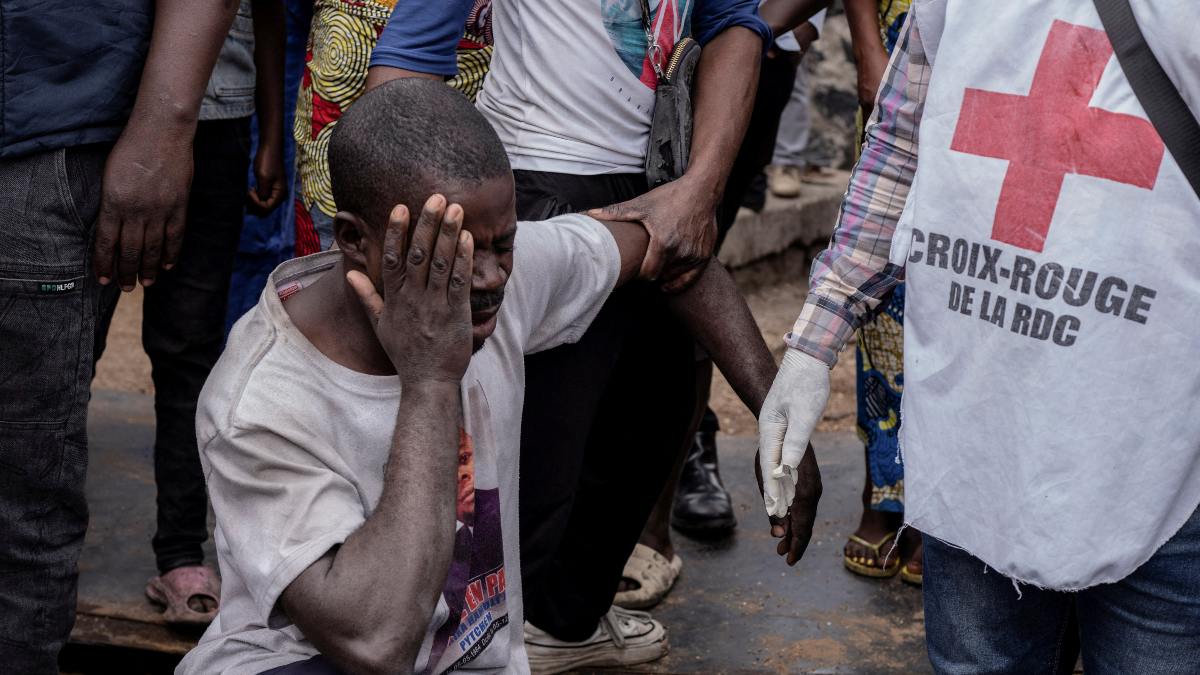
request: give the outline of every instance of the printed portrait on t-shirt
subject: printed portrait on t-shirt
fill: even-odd
[[[496,448],[491,428],[491,415],[481,386],[476,383],[467,389],[464,399],[465,424],[459,435],[456,507],[456,536],[453,558],[443,590],[443,599],[449,607],[449,617],[435,634],[428,673],[441,673],[460,668],[469,662],[475,667],[499,667],[507,663],[509,652],[507,644],[492,644],[500,639],[507,643],[508,631],[500,631],[508,625],[500,498],[496,460]]]

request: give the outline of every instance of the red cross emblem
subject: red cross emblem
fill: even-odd
[[[951,147],[955,151],[1010,161],[994,218],[992,239],[1030,250],[1042,251],[1066,173],[1077,174],[1153,189],[1165,148],[1151,122],[1133,115],[1115,113],[1088,106],[1113,51],[1106,32],[1055,20],[1038,63],[1028,97],[967,88]]]

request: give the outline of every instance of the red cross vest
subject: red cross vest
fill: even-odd
[[[919,129],[919,160],[913,187],[893,243],[891,262],[906,265],[905,341],[901,447],[905,468],[906,522],[967,551],[1014,580],[1070,591],[1122,579],[1138,568],[1195,513],[1200,502],[1200,203],[1128,85],[1091,1],[1083,0],[1016,0],[998,3],[973,0],[916,0],[913,12],[932,69]],[[1200,7],[1194,0],[1134,0],[1135,13],[1152,48],[1195,112],[1200,109],[1200,42],[1193,38]]]

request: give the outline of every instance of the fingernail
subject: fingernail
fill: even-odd
[[[167,263],[163,265],[163,269],[166,270],[170,270],[174,268],[175,264],[176,263]]]
[[[149,287],[155,282],[155,280],[151,278],[152,279],[143,279],[142,278],[141,283],[144,288]]]
[[[98,277],[98,281],[100,285],[107,285],[109,284],[111,280],[110,278],[105,276]]]
[[[134,285],[130,284],[128,285],[124,285],[124,283],[121,287],[122,291],[126,292],[130,292],[134,289]]]

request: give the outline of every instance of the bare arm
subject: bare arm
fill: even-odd
[[[876,0],[845,0],[844,4],[851,35],[857,72],[857,81],[858,95],[863,114],[864,123],[870,114],[888,61],[888,55],[882,40],[879,27],[878,4]]]
[[[256,110],[259,134],[258,148],[254,160],[255,187],[248,195],[248,207],[254,212],[264,216],[282,202],[286,188],[283,161],[284,131],[284,106],[285,18],[282,0],[253,0],[252,7],[255,45],[254,49]]]
[[[460,382],[471,356],[470,291],[472,244],[468,234],[460,232],[463,210],[437,194],[427,201],[405,258],[403,241],[409,215],[402,205],[393,210],[384,247],[383,294],[360,272],[349,272],[348,279],[369,313],[377,317],[376,334],[401,376],[402,394],[379,503],[365,523],[339,546],[301,573],[283,592],[280,601],[285,613],[325,656],[347,672],[380,673],[412,670],[453,559],[459,422],[462,418]]]
[[[116,279],[124,291],[132,290],[139,277],[146,287],[153,283],[160,269],[170,269],[176,262],[182,242],[192,171],[192,145],[202,96],[237,7],[237,0],[157,0],[150,47],[130,119],[108,158],[102,181],[102,195],[93,256],[94,271],[102,285]]]
[[[739,149],[752,110],[763,46],[759,34],[738,25],[725,30],[705,45],[697,69],[694,97],[694,124],[689,165],[683,177],[654,189],[634,199],[590,212],[596,218],[642,224],[653,238],[639,274],[646,279],[664,279],[667,292],[679,291],[698,277],[700,267],[706,263],[712,254],[716,239],[715,211],[723,192],[725,183]]]
[[[759,8],[759,15],[770,27],[774,36],[778,37],[789,31],[799,28],[821,10],[827,8],[832,4],[832,0],[767,0]]]
[[[668,305],[693,334],[702,347],[707,351],[745,405],[757,416],[777,369],[773,358],[744,299],[732,278],[720,263],[714,260],[702,269],[696,281],[683,292],[669,296]],[[602,221],[613,235],[621,255],[621,271],[617,284],[622,285],[636,278],[648,248],[649,236],[644,228],[634,223]]]
[[[758,418],[777,372],[777,366],[745,301],[730,275],[718,261],[712,261],[705,267],[696,281],[684,291],[668,297],[669,307],[681,320],[711,357],[745,405]],[[779,540],[776,550],[791,566],[799,561],[810,542],[822,488],[820,473],[813,450],[810,444],[796,470],[795,493],[786,517],[770,517],[771,535]],[[618,286],[635,279],[650,238],[644,229],[629,222],[603,222],[613,235],[621,255],[621,272],[617,282]],[[762,474],[756,457],[755,472],[762,493]]]

